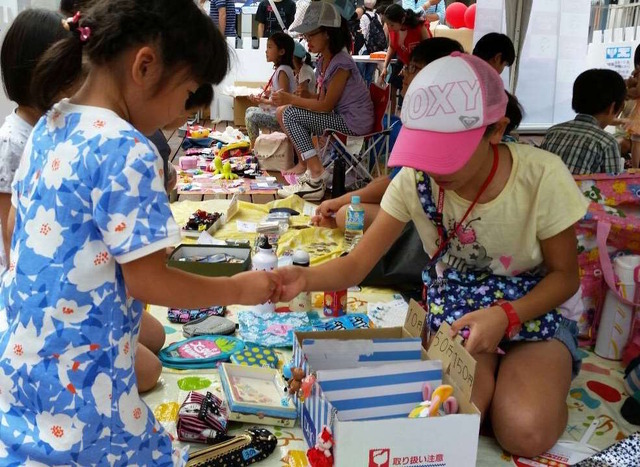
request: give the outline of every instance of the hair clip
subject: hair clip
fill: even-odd
[[[75,30],[78,26],[81,15],[80,11],[77,11],[73,17],[69,17],[65,19],[62,19],[62,24],[65,30],[70,31]]]
[[[86,26],[84,27],[79,27],[78,30],[80,40],[83,44],[89,40],[91,34],[91,30],[90,27]]]
[[[81,27],[80,28],[79,23],[81,16],[80,11],[77,11],[74,16],[62,20],[62,25],[65,30],[72,32],[78,32],[78,35],[81,42],[84,43],[88,41],[91,35],[91,30],[89,26]]]

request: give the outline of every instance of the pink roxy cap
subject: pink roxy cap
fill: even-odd
[[[487,126],[505,117],[507,98],[502,80],[496,71],[483,60],[471,55],[455,52],[449,56],[434,61],[419,72],[410,85],[403,104],[401,116],[403,126],[394,145],[388,166],[405,166],[436,175],[445,175],[457,172],[467,163],[481,140]]]

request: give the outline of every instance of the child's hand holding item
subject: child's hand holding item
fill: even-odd
[[[293,95],[287,92],[279,90],[273,93],[271,99],[272,103],[277,106],[288,105],[292,103],[292,99]]]
[[[492,353],[497,351],[499,343],[504,337],[509,322],[507,316],[501,307],[497,306],[478,310],[467,314],[455,321],[451,327],[452,337],[459,333],[466,327],[470,332],[465,344],[467,351],[472,354],[483,353]]]

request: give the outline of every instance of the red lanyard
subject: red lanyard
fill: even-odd
[[[272,84],[273,80],[274,77],[277,72],[277,68],[271,76],[267,84],[263,89],[263,90],[259,95],[259,97],[261,97],[268,91]]]
[[[458,228],[462,225],[473,209],[477,204],[480,197],[486,190],[495,176],[498,168],[499,157],[498,150],[496,145],[492,145],[493,153],[493,164],[490,172],[487,178],[476,195],[473,201],[459,222],[453,224],[453,232],[447,236],[444,228],[443,219],[443,211],[445,195],[445,190],[439,187],[439,192],[436,215],[438,219],[436,223],[440,242],[440,246],[436,252],[432,257],[432,259],[438,259],[448,245],[450,241],[457,233]]]

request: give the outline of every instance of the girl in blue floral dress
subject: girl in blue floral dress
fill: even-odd
[[[229,58],[225,40],[192,0],[114,0],[98,2],[84,14],[70,19],[65,24],[74,34],[48,50],[37,67],[34,79],[35,98],[43,103],[80,77],[84,55],[90,67],[85,83],[72,98],[58,103],[34,126],[12,188],[16,215],[9,268],[2,278],[0,334],[0,465],[183,465],[187,453],[173,450],[171,440],[139,397],[133,364],[143,301],[174,307],[194,308],[235,303],[254,304],[278,298],[278,277],[268,272],[249,272],[229,278],[208,278],[165,267],[165,248],[180,241],[179,228],[172,217],[163,183],[162,161],[145,136],[181,115],[189,96],[203,83],[219,83],[227,71]]]

